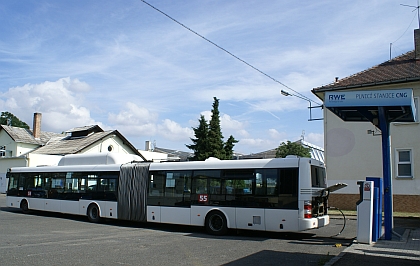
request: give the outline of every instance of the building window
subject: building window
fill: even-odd
[[[402,150],[397,150],[397,177],[400,178],[413,178],[412,171],[412,151],[409,149],[400,149]]]

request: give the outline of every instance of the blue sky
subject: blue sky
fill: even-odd
[[[303,131],[306,141],[323,147],[323,121],[309,121],[308,102],[297,97],[286,97],[279,94],[282,89],[293,93],[298,92],[315,101],[320,102],[310,91],[314,88],[333,82],[335,77],[343,78],[388,60],[392,43],[392,58],[414,49],[413,30],[418,27],[417,14],[412,8],[399,5],[418,5],[416,0],[390,1],[386,0],[308,1],[178,0],[148,0],[149,3],[223,48],[294,90],[290,91],[199,37],[139,0],[111,1],[20,1],[4,0],[0,6],[0,110],[11,112],[32,126],[33,112],[42,112],[42,131],[62,132],[73,127],[97,124],[106,130],[117,129],[139,149],[143,149],[145,140],[155,142],[158,147],[188,151],[184,144],[191,144],[190,138],[201,114],[209,118],[214,96],[220,99],[221,127],[226,140],[231,134],[239,141],[234,150],[240,153],[254,153],[277,147],[283,141],[300,139]],[[315,119],[323,114],[318,111],[313,111]]]

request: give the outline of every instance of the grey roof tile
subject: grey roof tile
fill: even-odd
[[[39,148],[31,153],[38,154],[61,155],[68,154],[72,154],[77,153],[95,143],[101,139],[107,136],[115,133],[115,131],[111,130],[112,131],[98,132],[87,136],[75,138],[68,137],[70,136],[59,138],[53,138],[44,146]]]
[[[62,137],[65,135],[51,132],[40,131],[40,138],[38,139],[34,138],[33,133],[33,131],[28,129],[10,126],[2,125],[0,125],[3,130],[16,142],[20,143],[24,143],[38,145],[45,145],[51,138],[56,137]]]
[[[330,84],[313,89],[314,93],[325,91],[337,90],[371,86],[414,81],[420,81],[420,60],[415,60],[415,53],[414,50],[394,58],[383,63],[363,71],[342,79]]]

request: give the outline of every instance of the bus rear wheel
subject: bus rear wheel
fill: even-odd
[[[101,218],[100,219],[100,214],[99,207],[95,204],[90,204],[87,211],[88,220],[91,222],[96,223],[100,222]]]
[[[218,211],[212,211],[206,216],[205,223],[206,230],[209,234],[216,235],[224,235],[226,234],[228,229],[227,227],[227,223],[225,215],[222,212]]]
[[[20,207],[22,211],[22,213],[27,214],[30,212],[29,209],[29,205],[27,201],[28,200],[22,200],[20,206]]]

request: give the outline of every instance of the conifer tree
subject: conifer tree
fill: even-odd
[[[205,119],[204,115],[201,115],[199,121],[199,125],[197,128],[193,128],[195,139],[191,138],[190,139],[194,143],[190,145],[186,145],[188,148],[194,151],[194,155],[192,159],[196,161],[200,160],[204,160],[209,157],[209,153],[207,149],[209,147],[208,142],[208,125],[206,120]]]
[[[210,157],[215,157],[219,159],[232,159],[233,155],[233,150],[234,146],[238,141],[231,135],[225,144],[223,141],[223,136],[221,130],[220,122],[219,103],[219,99],[214,97],[213,109],[211,111],[212,113],[210,122],[208,124],[203,115],[200,116],[199,122],[199,126],[196,128],[193,127],[195,138],[191,138],[191,140],[194,143],[190,145],[186,145],[186,147],[194,151],[194,155],[192,160],[204,160]]]
[[[208,133],[209,148],[210,156],[215,157],[221,159],[225,159],[226,157],[225,151],[224,149],[223,136],[221,130],[220,124],[219,103],[219,98],[218,100],[215,96],[214,98],[213,109],[210,111],[212,112],[211,119],[209,123],[209,135]]]
[[[225,157],[225,159],[232,159],[233,157],[233,150],[235,143],[238,143],[239,141],[235,139],[231,134],[230,136],[224,145]]]

